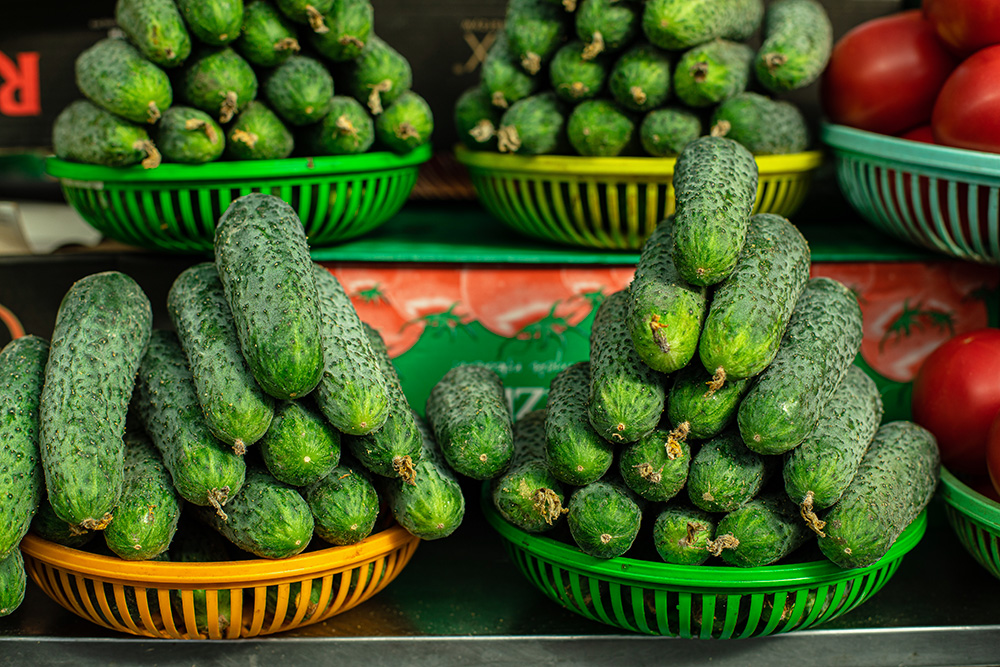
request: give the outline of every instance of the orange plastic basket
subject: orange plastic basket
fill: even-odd
[[[107,629],[148,637],[183,639],[231,639],[271,634],[319,622],[354,607],[378,593],[395,578],[411,558],[420,540],[395,523],[357,544],[310,551],[286,559],[272,560],[261,559],[206,563],[178,563],[154,561],[130,561],[98,555],[54,544],[30,533],[20,542],[26,569],[33,581],[51,598],[70,611]],[[222,612],[228,603],[231,619]]]

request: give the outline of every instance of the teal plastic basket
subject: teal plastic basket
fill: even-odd
[[[820,135],[834,157],[838,185],[848,202],[869,223],[895,237],[951,257],[992,265],[1000,264],[1000,155],[923,143],[832,124],[823,124]]]
[[[1000,578],[1000,504],[975,491],[962,482],[946,469],[941,467],[941,483],[937,492],[945,502],[945,512],[949,523],[963,546],[977,562],[995,577]]]

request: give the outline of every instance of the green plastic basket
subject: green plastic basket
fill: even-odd
[[[826,560],[805,563],[746,568],[723,566],[685,566],[621,557],[604,560],[588,556],[574,546],[545,536],[529,534],[506,521],[495,509],[485,484],[480,504],[490,525],[498,532],[511,559],[532,584],[558,604],[589,619],[637,633],[688,638],[732,639],[765,636],[816,627],[852,610],[878,592],[896,572],[904,555],[918,543],[926,531],[926,512],[921,513],[877,564],[864,568],[844,569]]]
[[[133,246],[178,253],[211,252],[217,220],[234,199],[255,191],[278,195],[297,211],[312,247],[328,246],[367,233],[395,215],[405,203],[416,181],[419,165],[431,158],[431,145],[425,145],[406,155],[378,152],[347,156],[300,157],[275,160],[214,162],[200,165],[164,164],[148,170],[141,167],[115,168],[82,164],[49,157],[45,171],[59,180],[66,199],[88,223],[110,238]]]
[[[832,124],[824,124],[821,129],[822,140],[833,153],[838,184],[847,201],[869,223],[894,237],[948,256],[990,265],[1000,264],[1000,155],[923,143]]]
[[[941,483],[937,492],[945,502],[945,513],[949,523],[955,532],[963,546],[973,557],[980,564],[995,577],[1000,578],[1000,504],[975,491],[963,483],[946,469],[941,467]]]
[[[515,230],[533,238],[570,245],[613,250],[639,250],[656,225],[674,211],[673,172],[676,158],[635,157],[523,156],[487,151],[474,151],[460,145],[455,148],[456,159],[466,167],[478,199],[489,212]],[[812,151],[785,155],[757,156],[759,176],[757,196],[753,212],[769,212],[791,217],[798,209],[808,192],[813,172],[822,163],[822,152]]]

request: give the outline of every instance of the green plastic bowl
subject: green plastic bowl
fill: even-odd
[[[902,533],[886,555],[875,564],[866,568],[844,569],[827,560],[751,568],[724,566],[685,566],[621,557],[604,560],[586,555],[576,547],[548,537],[530,534],[508,523],[494,508],[488,486],[484,483],[481,504],[488,523],[498,532],[510,557],[529,582],[558,604],[589,619],[632,632],[688,638],[734,639],[764,636],[815,627],[847,613],[877,593],[897,570],[904,555],[918,543],[926,531],[926,512],[922,512]]]
[[[425,145],[404,156],[382,151],[348,156],[303,157],[274,160],[214,162],[200,165],[164,164],[148,170],[140,166],[119,168],[82,164],[49,157],[45,171],[59,180],[66,199],[87,222],[106,236],[126,244],[173,253],[211,253],[217,220],[234,199],[254,191],[278,195],[295,209],[301,219],[312,247],[328,246],[367,233],[395,215],[404,204],[416,182],[419,165],[431,158],[431,145]]]
[[[1000,504],[975,491],[962,482],[942,466],[941,471],[941,483],[937,492],[944,500],[946,517],[964,547],[973,557],[980,564],[995,577],[1000,578]]]

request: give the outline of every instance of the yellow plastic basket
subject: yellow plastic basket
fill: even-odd
[[[262,559],[206,563],[178,563],[154,561],[128,561],[63,547],[28,533],[21,542],[26,570],[34,582],[52,599],[75,614],[111,630],[147,637],[183,639],[231,639],[271,634],[319,622],[364,602],[387,586],[409,561],[420,540],[395,523],[355,545],[309,551],[280,561]],[[232,620],[219,612],[228,593]]]
[[[517,231],[532,237],[569,245],[618,250],[638,250],[657,224],[674,210],[673,174],[676,158],[630,157],[524,156],[472,150],[460,145],[455,148],[456,159],[466,166],[478,198],[487,210]],[[789,217],[797,211],[808,191],[814,171],[820,166],[823,156],[818,150],[784,155],[757,156],[759,178],[754,213],[769,212]]]

